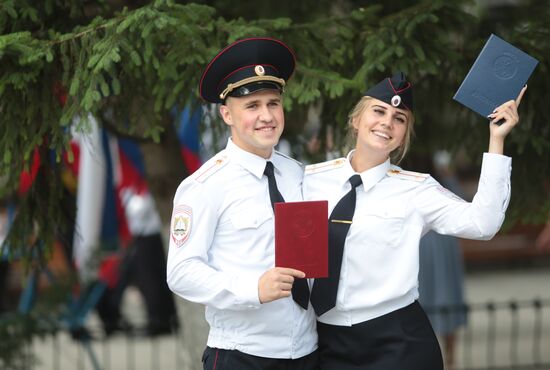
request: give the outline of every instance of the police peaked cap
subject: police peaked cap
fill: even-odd
[[[386,78],[373,87],[367,90],[363,95],[372,97],[398,108],[410,110],[412,113],[413,106],[412,84],[406,80],[405,74],[403,72],[399,72],[390,78]]]
[[[294,52],[281,41],[270,38],[248,38],[237,41],[223,49],[207,66],[201,78],[199,88],[201,97],[206,101],[214,103],[222,103],[227,96],[239,97],[244,96],[263,89],[275,89],[282,92],[286,83],[293,73],[296,64]]]

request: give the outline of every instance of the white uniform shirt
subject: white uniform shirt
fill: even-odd
[[[274,218],[269,196],[267,177],[263,175],[267,160],[238,148],[230,139],[226,148],[207,162],[196,172],[181,183],[175,195],[167,267],[167,279],[170,289],[183,298],[206,305],[206,319],[210,326],[208,346],[216,348],[231,349],[258,356],[272,358],[299,358],[309,354],[317,348],[316,322],[313,309],[303,310],[290,297],[263,304],[259,303],[258,284],[260,276],[274,265]],[[304,170],[299,163],[274,151],[269,161],[273,162],[278,188],[286,201],[302,201],[301,187]]]
[[[149,192],[145,192],[141,194],[137,194],[127,188],[122,195],[126,218],[131,235],[135,237],[140,236],[147,236],[157,234],[159,233],[162,227],[160,217],[157,211],[155,203],[153,198]]]
[[[360,174],[364,185],[357,187],[356,211],[345,244],[336,307],[317,318],[321,322],[334,325],[348,326],[378,317],[410,304],[418,298],[419,239],[430,229],[439,233],[472,239],[490,239],[501,227],[510,196],[511,158],[500,155],[484,153],[478,191],[470,204],[443,187],[429,175],[402,170],[388,161]],[[353,151],[347,157],[306,167],[304,182],[304,200],[328,199],[329,204],[329,216],[337,202],[352,188],[348,180],[355,172],[350,164]]]

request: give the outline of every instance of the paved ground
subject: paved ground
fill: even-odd
[[[520,305],[514,316],[509,309],[497,309],[492,316],[484,309],[474,311],[470,314],[468,327],[460,331],[457,355],[457,368],[487,368],[487,364],[503,365],[527,363],[532,364],[534,358],[550,364],[550,267],[532,267],[519,269],[481,270],[466,272],[465,289],[468,302],[484,306],[488,301],[507,302],[511,300],[530,301],[538,297],[547,300],[542,311],[542,326],[537,320],[534,308],[530,304],[527,308]],[[201,370],[200,358],[205,345],[207,330],[202,307],[178,299],[178,306],[183,325],[182,334],[176,338],[166,337],[152,341],[141,339],[129,339],[123,336],[117,336],[107,341],[95,341],[92,345],[92,351],[100,369],[162,369]],[[34,366],[33,369],[53,369],[57,370],[94,369],[90,355],[64,334],[60,334],[57,341],[48,340],[44,341],[37,340],[32,348],[42,364]],[[140,297],[136,290],[130,288],[125,295],[123,309],[132,322],[138,324],[144,322],[144,315]],[[97,323],[97,318],[92,315],[87,325],[94,327]],[[494,338],[494,346],[488,345],[488,338]],[[539,327],[540,338],[537,343],[535,336]],[[473,345],[464,345],[464,343],[476,343]]]

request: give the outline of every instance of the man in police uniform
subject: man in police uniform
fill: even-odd
[[[206,318],[210,326],[209,336],[203,359],[203,369],[316,369],[318,365],[315,316],[308,302],[308,291],[303,272],[294,269],[274,267],[274,219],[272,205],[275,201],[302,201],[301,190],[303,171],[301,164],[273,150],[284,128],[282,92],[295,67],[294,53],[283,42],[268,38],[251,38],[238,41],[223,49],[207,66],[200,81],[200,95],[206,101],[220,104],[220,115],[232,131],[226,147],[180,184],[175,196],[167,268],[167,279],[170,289],[183,298],[206,305]]]

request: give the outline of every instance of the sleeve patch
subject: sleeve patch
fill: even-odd
[[[174,244],[178,247],[182,246],[186,242],[189,237],[191,231],[192,223],[192,211],[191,207],[184,205],[179,206],[175,207],[172,218],[171,223],[171,238]]]

